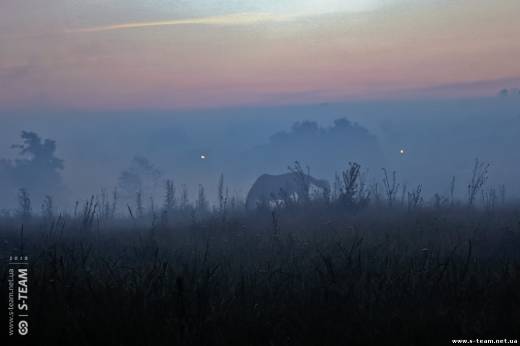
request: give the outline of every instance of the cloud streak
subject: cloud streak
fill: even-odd
[[[220,26],[230,26],[251,25],[272,22],[281,22],[293,20],[303,15],[280,15],[262,12],[253,12],[251,13],[239,13],[219,16],[215,16],[194,18],[169,20],[161,21],[139,22],[134,22],[84,28],[68,30],[67,32],[76,33],[90,33],[123,30],[170,26],[193,25]]]

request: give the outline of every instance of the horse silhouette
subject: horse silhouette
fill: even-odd
[[[252,186],[247,195],[246,202],[246,209],[252,209],[256,207],[258,203],[275,201],[281,199],[281,194],[292,197],[301,198],[304,196],[308,196],[310,191],[313,187],[321,189],[324,191],[330,191],[330,185],[327,180],[318,179],[306,174],[302,175],[292,172],[279,175],[264,174],[259,177]]]

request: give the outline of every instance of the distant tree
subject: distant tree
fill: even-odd
[[[121,189],[124,193],[128,194],[134,193],[141,190],[142,184],[142,183],[141,179],[139,175],[129,171],[123,171],[120,176],[118,180],[118,184]]]
[[[43,141],[35,132],[22,131],[21,136],[23,140],[23,144],[15,144],[11,147],[20,149],[20,155],[25,156],[29,156],[29,161],[42,164],[54,169],[64,169],[63,160],[59,159],[54,156],[56,149],[56,145],[54,140],[46,139]],[[19,163],[21,160],[18,160]]]
[[[352,123],[346,118],[339,118],[341,119],[336,119],[334,122],[334,128],[339,129],[349,128],[352,127]]]
[[[22,131],[21,136],[22,140],[22,144],[15,144],[10,147],[18,150],[19,157],[13,160],[4,159],[0,161],[0,186],[4,185],[7,188],[16,189],[23,188],[39,197],[51,192],[55,193],[62,188],[62,179],[61,172],[64,168],[64,161],[55,156],[56,148],[56,144],[54,140],[47,139],[43,140],[36,132]]]
[[[499,91],[498,96],[502,97],[506,97],[509,96],[509,90],[507,89],[503,89]]]
[[[318,134],[320,130],[319,126],[316,122],[310,121],[303,121],[301,122],[297,122],[293,124],[292,129],[291,129],[293,134],[298,135],[313,135]]]
[[[297,122],[292,125],[290,132],[283,131],[276,133],[270,137],[271,143],[276,144],[280,144],[284,142],[290,143],[302,138],[307,139],[318,139],[322,142],[332,139],[338,134],[342,140],[347,142],[352,139],[363,139],[368,142],[375,142],[375,137],[369,133],[369,131],[356,123],[353,123],[346,118],[340,118],[335,120],[333,126],[324,128],[319,126],[316,122],[310,121]]]
[[[158,185],[161,177],[161,173],[147,158],[139,156],[135,156],[131,162],[130,167],[121,173],[118,179],[118,183],[119,189],[123,198],[133,198],[138,193],[144,194],[151,193],[152,195]]]
[[[358,162],[366,169],[378,168],[385,157],[376,136],[360,125],[345,118],[340,118],[335,120],[331,126],[322,127],[313,121],[295,122],[288,131],[278,132],[271,136],[268,144],[256,148],[247,155],[251,166],[258,166],[265,170],[277,170],[282,169],[286,162],[301,161],[309,165],[317,175],[324,176],[332,171],[343,171],[345,163],[352,161]]]
[[[334,121],[334,125],[326,130],[327,135],[338,134],[341,136],[347,136],[352,137],[356,139],[362,139],[366,141],[374,141],[375,138],[371,135],[367,129],[363,127],[356,123],[353,123],[346,118],[339,118]]]
[[[316,136],[320,134],[321,129],[317,123],[312,121],[303,121],[301,122],[295,122],[292,126],[290,132],[281,131],[276,133],[270,137],[271,142],[277,144],[290,143],[296,141],[294,140],[307,139],[305,138]]]

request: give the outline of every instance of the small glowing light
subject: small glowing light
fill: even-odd
[[[205,154],[201,154],[200,157],[203,161],[204,160],[208,158],[207,157]]]
[[[400,152],[401,155],[404,155],[405,154],[405,150],[403,149],[401,149]]]

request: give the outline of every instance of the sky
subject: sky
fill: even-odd
[[[0,110],[78,109],[82,110],[179,109],[331,102],[363,99],[436,98],[493,96],[502,88],[520,87],[520,47],[518,43],[520,2],[516,0],[191,0],[54,0],[43,4],[38,0],[1,0],[0,5]]]

